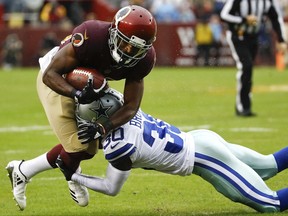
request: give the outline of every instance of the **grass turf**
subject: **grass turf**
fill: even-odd
[[[38,215],[61,216],[71,215],[80,216],[99,215],[136,216],[163,215],[167,216],[202,215],[259,215],[254,210],[240,204],[232,202],[220,194],[210,185],[197,176],[184,177],[172,176],[150,171],[145,171],[140,169],[134,170],[118,196],[110,197],[90,191],[90,205],[84,208],[77,207],[70,198],[65,180],[59,170],[53,170],[41,173],[33,178],[27,187],[27,207],[23,212],[19,212],[12,198],[10,181],[6,175],[5,165],[11,160],[18,159],[30,159],[45,152],[58,143],[50,128],[36,93],[36,78],[38,70],[33,68],[19,68],[10,72],[0,71],[1,98],[0,115],[0,184],[0,215]],[[185,131],[200,128],[208,128],[218,133],[228,141],[246,146],[265,154],[271,153],[286,146],[288,142],[287,131],[288,120],[287,116],[288,110],[287,96],[288,88],[288,71],[278,72],[272,67],[257,67],[254,72],[253,109],[259,116],[252,118],[237,118],[234,112],[235,90],[235,68],[154,68],[152,73],[145,80],[145,92],[141,106],[144,111],[179,127]],[[81,165],[86,174],[104,176],[106,164],[101,151],[92,160],[84,161]],[[267,181],[269,187],[276,190],[287,186],[288,173],[285,171]],[[122,92],[124,81],[109,83],[113,87]]]

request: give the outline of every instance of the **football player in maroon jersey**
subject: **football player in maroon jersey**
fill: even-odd
[[[149,11],[139,6],[132,5],[119,9],[111,23],[97,20],[86,21],[74,29],[72,33],[62,41],[60,45],[54,48],[43,57],[39,59],[40,69],[37,81],[37,90],[50,124],[61,144],[57,145],[48,152],[31,160],[23,161],[11,161],[6,168],[12,183],[14,199],[22,211],[26,206],[26,200],[25,193],[26,185],[30,178],[38,173],[49,169],[56,168],[55,162],[59,153],[66,166],[80,173],[79,165],[81,160],[90,159],[96,154],[99,145],[97,138],[103,136],[113,129],[127,122],[136,114],[141,102],[144,90],[144,77],[148,75],[154,66],[156,58],[155,50],[152,45],[156,38],[157,26],[155,20]],[[124,92],[124,105],[105,122],[83,125],[78,130],[74,114],[75,100],[83,104],[92,102],[98,95],[89,84],[81,91],[77,90],[66,81],[62,76],[78,67],[94,68],[103,74],[107,80],[120,80],[125,79]],[[80,206],[88,205],[89,195],[86,188],[74,182],[68,182],[72,197]]]

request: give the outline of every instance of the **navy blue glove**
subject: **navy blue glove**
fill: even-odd
[[[78,103],[83,104],[88,104],[96,100],[100,97],[98,93],[96,93],[93,87],[93,76],[89,76],[87,83],[87,84],[83,89],[82,91],[78,90],[74,90],[72,93],[72,95]]]
[[[78,138],[81,142],[82,144],[86,144],[94,140],[95,140],[105,134],[105,128],[99,123],[94,123],[86,121],[83,121],[78,124]]]

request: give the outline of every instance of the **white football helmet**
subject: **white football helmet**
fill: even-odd
[[[102,123],[104,122],[122,106],[124,102],[123,95],[118,91],[114,89],[110,88],[106,90],[104,95],[97,100],[96,100],[89,104],[78,104],[77,103],[75,112],[77,123],[78,124],[82,122],[96,122]]]

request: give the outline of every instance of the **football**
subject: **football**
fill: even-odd
[[[76,68],[72,71],[66,74],[65,78],[69,84],[73,86],[75,89],[79,90],[83,90],[83,89],[87,84],[90,75],[91,76],[92,74],[93,78],[93,88],[96,90],[100,90],[108,88],[108,84],[104,76],[99,72],[96,69],[79,67],[77,68]]]

